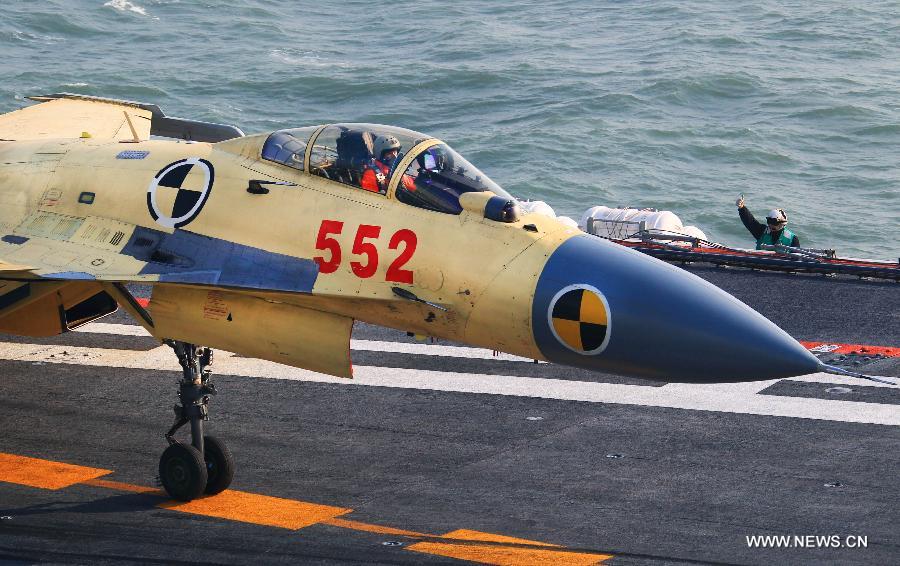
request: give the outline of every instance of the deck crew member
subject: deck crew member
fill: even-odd
[[[799,238],[790,230],[786,229],[787,219],[786,214],[783,209],[773,209],[766,215],[766,224],[759,223],[745,205],[743,195],[741,195],[736,202],[741,220],[746,228],[757,240],[756,249],[763,249],[762,245],[778,245],[794,247],[800,247]]]

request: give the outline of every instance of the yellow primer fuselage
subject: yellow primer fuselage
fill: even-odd
[[[553,249],[578,232],[548,217],[533,214],[509,224],[484,219],[478,200],[486,196],[472,193],[466,210],[457,216],[408,206],[393,199],[394,187],[383,196],[260,159],[260,148],[266,135],[234,139],[216,144],[155,140],[132,143],[89,139],[0,143],[0,226],[1,232],[54,240],[54,257],[40,274],[56,271],[77,271],[90,264],[98,280],[138,280],[155,286],[150,311],[157,325],[149,330],[160,338],[182,338],[179,323],[195,327],[219,322],[209,311],[228,309],[243,301],[271,301],[422,334],[455,340],[542,360],[531,331],[531,307],[536,280]],[[215,286],[198,291],[142,274],[147,262],[120,253],[139,227],[171,233],[176,230],[157,224],[148,208],[148,189],[159,172],[174,162],[194,158],[206,160],[214,167],[214,181],[201,211],[180,230],[289,257],[307,259],[320,256],[331,262],[331,250],[315,247],[323,221],[342,222],[341,232],[327,235],[338,244],[342,258],[336,272],[318,274],[310,294],[294,294],[266,288],[266,273],[258,273],[260,289],[248,298],[247,291]],[[228,347],[255,342],[263,329],[256,325],[224,324]],[[360,226],[378,227],[378,237],[362,240],[375,246],[375,254],[354,254],[354,241]],[[411,273],[412,283],[389,282],[387,272],[400,256],[412,252],[399,268]],[[24,265],[40,264],[40,247],[25,247],[11,258]],[[422,300],[442,305],[446,311],[396,296],[391,287],[403,287]],[[391,236],[404,229],[415,234],[414,250],[407,241],[390,250]],[[314,328],[282,328],[283,334],[321,333],[323,321],[309,321]],[[268,194],[252,194],[246,190],[253,179],[287,184],[265,184]],[[369,265],[378,260],[373,274],[361,277],[353,269],[354,262]],[[141,159],[117,159],[123,151],[147,154]],[[215,342],[217,329],[206,329],[204,337]],[[303,325],[306,316],[285,320]],[[122,233],[115,241],[101,236]],[[192,308],[201,318],[187,316]],[[73,233],[66,221],[79,226]]]
[[[32,336],[52,335],[83,324],[122,306],[156,337],[212,347],[339,376],[352,376],[349,344],[354,319],[576,367],[667,381],[740,381],[800,375],[819,370],[820,362],[785,332],[738,300],[694,275],[629,249],[580,232],[555,219],[531,213],[518,218],[516,201],[448,146],[419,132],[369,124],[342,124],[286,130],[246,137],[235,127],[167,117],[155,105],[63,94],[35,98],[42,103],[0,116],[0,331]],[[147,284],[153,290],[147,311],[137,304],[124,284]],[[222,141],[210,143],[151,138],[155,135]],[[378,160],[404,148],[393,168]]]

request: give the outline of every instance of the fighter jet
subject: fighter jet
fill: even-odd
[[[820,371],[820,362],[778,327],[724,291],[676,267],[576,230],[546,216],[522,213],[514,198],[443,141],[416,131],[374,124],[344,123],[295,128],[247,136],[236,127],[168,117],[156,105],[68,94],[33,97],[39,103],[0,116],[0,332],[34,337],[63,333],[122,308],[157,339],[172,346],[183,369],[176,415],[159,467],[160,480],[171,497],[186,500],[226,490],[235,472],[231,454],[223,441],[204,432],[212,386],[212,347],[350,379],[353,374],[349,344],[355,320],[575,367],[666,381],[712,382],[772,379]],[[133,295],[134,284],[150,287],[149,304]],[[174,434],[190,423],[191,442],[178,442]]]

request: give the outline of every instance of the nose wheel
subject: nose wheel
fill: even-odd
[[[213,353],[211,349],[179,341],[165,341],[176,353],[183,371],[183,377],[179,384],[179,397],[182,404],[174,406],[175,422],[165,436],[170,445],[162,454],[159,465],[159,478],[166,492],[175,499],[189,501],[205,494],[216,494],[228,488],[234,476],[234,461],[230,451],[223,441],[214,436],[204,436],[204,421],[209,420],[209,397],[217,392],[211,381]],[[191,444],[180,443],[173,436],[184,424],[190,424],[191,434]]]
[[[204,493],[212,495],[222,492],[229,487],[234,475],[234,461],[230,451],[223,441],[214,436],[204,436],[204,457],[207,474],[207,478]]]
[[[159,476],[165,490],[172,498],[184,501],[189,501],[198,497],[203,494],[208,482],[208,471],[203,457],[195,447],[175,442],[168,447],[161,456],[159,466]]]

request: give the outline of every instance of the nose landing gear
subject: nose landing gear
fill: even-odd
[[[160,458],[159,477],[166,492],[175,499],[189,501],[203,494],[215,494],[225,490],[231,483],[234,473],[234,462],[230,451],[224,443],[215,436],[204,436],[204,421],[208,420],[209,396],[216,394],[216,389],[210,381],[213,353],[211,349],[184,342],[167,340],[167,344],[175,351],[183,371],[179,389],[180,405],[175,406],[175,422],[165,436],[169,445]],[[183,444],[174,439],[175,432],[189,422],[191,430],[191,444]]]

